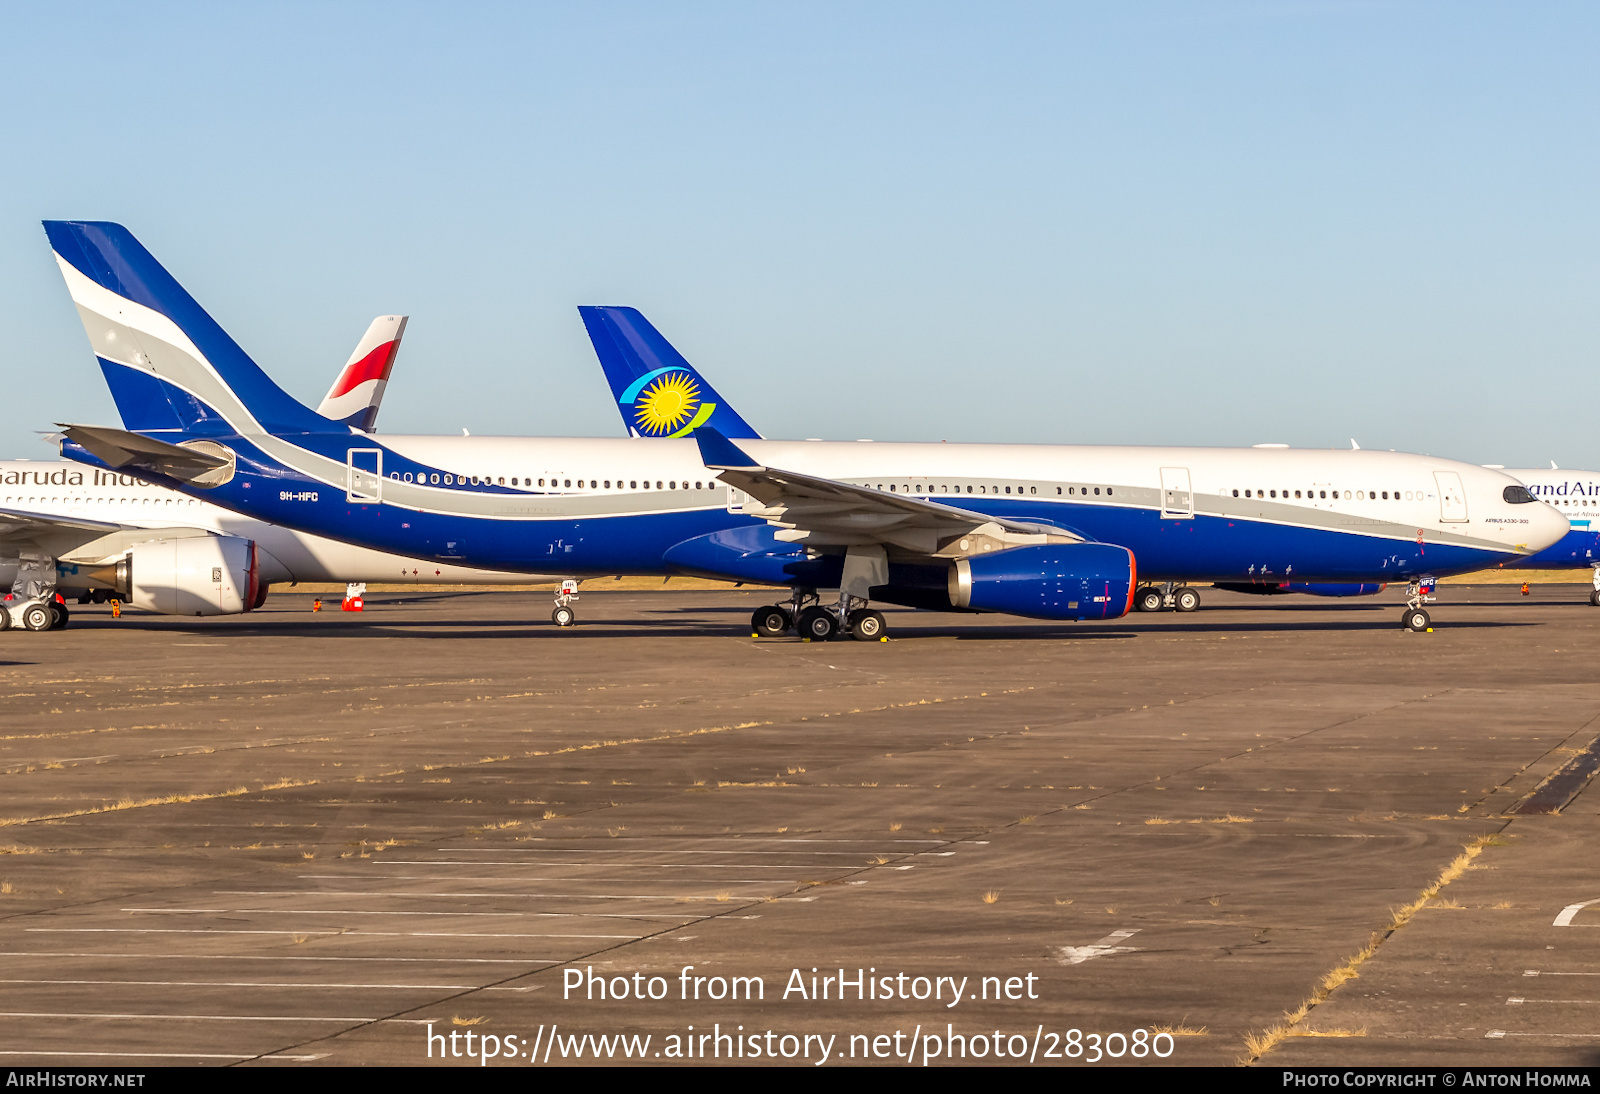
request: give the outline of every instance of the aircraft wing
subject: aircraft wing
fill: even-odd
[[[102,534],[123,530],[125,526],[114,523],[6,508],[0,508],[0,538],[6,537],[16,530],[23,529],[33,530],[43,528],[68,532],[90,532]]]
[[[820,547],[880,544],[914,556],[956,557],[1029,544],[1083,542],[1083,537],[1057,526],[997,518],[928,500],[761,465],[716,431],[703,427],[695,432],[703,461],[723,481],[743,491],[762,504],[758,507],[746,506],[745,512],[781,527],[775,538]]]

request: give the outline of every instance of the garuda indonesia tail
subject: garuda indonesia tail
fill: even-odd
[[[702,426],[709,426],[725,437],[736,439],[760,439],[760,435],[741,417],[639,311],[630,307],[588,306],[579,309],[627,429],[632,436],[659,437],[686,437]]]

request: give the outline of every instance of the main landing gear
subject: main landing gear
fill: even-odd
[[[1150,585],[1139,589],[1135,596],[1134,605],[1136,610],[1144,612],[1157,612],[1170,609],[1185,613],[1196,611],[1200,605],[1200,596],[1198,590],[1187,586],[1177,586],[1170,581],[1160,586]]]
[[[571,603],[579,598],[576,592],[578,585],[578,581],[569,579],[563,581],[555,598],[555,604],[551,618],[557,627],[570,627],[576,624],[576,611],[570,607]]]
[[[1402,628],[1411,632],[1425,632],[1431,629],[1431,617],[1422,605],[1435,601],[1433,594],[1436,582],[1432,575],[1424,575],[1412,581],[1408,587],[1408,596],[1407,605],[1402,617]]]
[[[1589,597],[1589,601],[1591,605],[1600,606],[1600,563],[1594,563],[1592,571],[1594,588]]]
[[[847,634],[856,640],[877,641],[886,639],[886,621],[882,613],[872,609],[860,598],[841,593],[839,604],[831,608],[822,606],[815,589],[797,589],[789,601],[759,608],[753,613],[751,626],[753,637],[780,637],[792,628],[803,640],[826,641]]]

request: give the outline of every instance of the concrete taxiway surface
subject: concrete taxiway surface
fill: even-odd
[[[1259,1056],[1263,1064],[1594,1064],[1600,1056],[1600,897],[1591,763],[1600,731],[1599,616],[1582,586],[1447,587],[1431,635],[1401,632],[1397,595],[1347,603],[1207,594],[1203,610],[1078,626],[890,611],[890,643],[752,641],[745,624],[758,592],[585,593],[577,629],[551,627],[545,594],[478,592],[374,595],[363,614],[309,613],[309,596],[275,595],[264,611],[238,619],[180,620],[79,608],[65,632],[0,634],[0,1060],[28,1064],[467,1063],[492,1042],[500,1066],[701,1051],[746,1062],[879,1060],[1078,1064],[1120,1049],[1120,1063],[1218,1064]],[[569,968],[646,999],[564,998]],[[1261,1038],[1309,999],[1319,1002],[1286,1031]],[[1515,812],[1555,796],[1558,813]],[[880,997],[857,999],[859,969]]]

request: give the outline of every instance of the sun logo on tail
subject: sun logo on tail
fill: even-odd
[[[641,435],[655,437],[684,435],[705,422],[715,409],[716,403],[701,403],[700,389],[693,376],[681,371],[671,371],[659,376],[645,386],[633,399],[634,417],[637,430]]]

